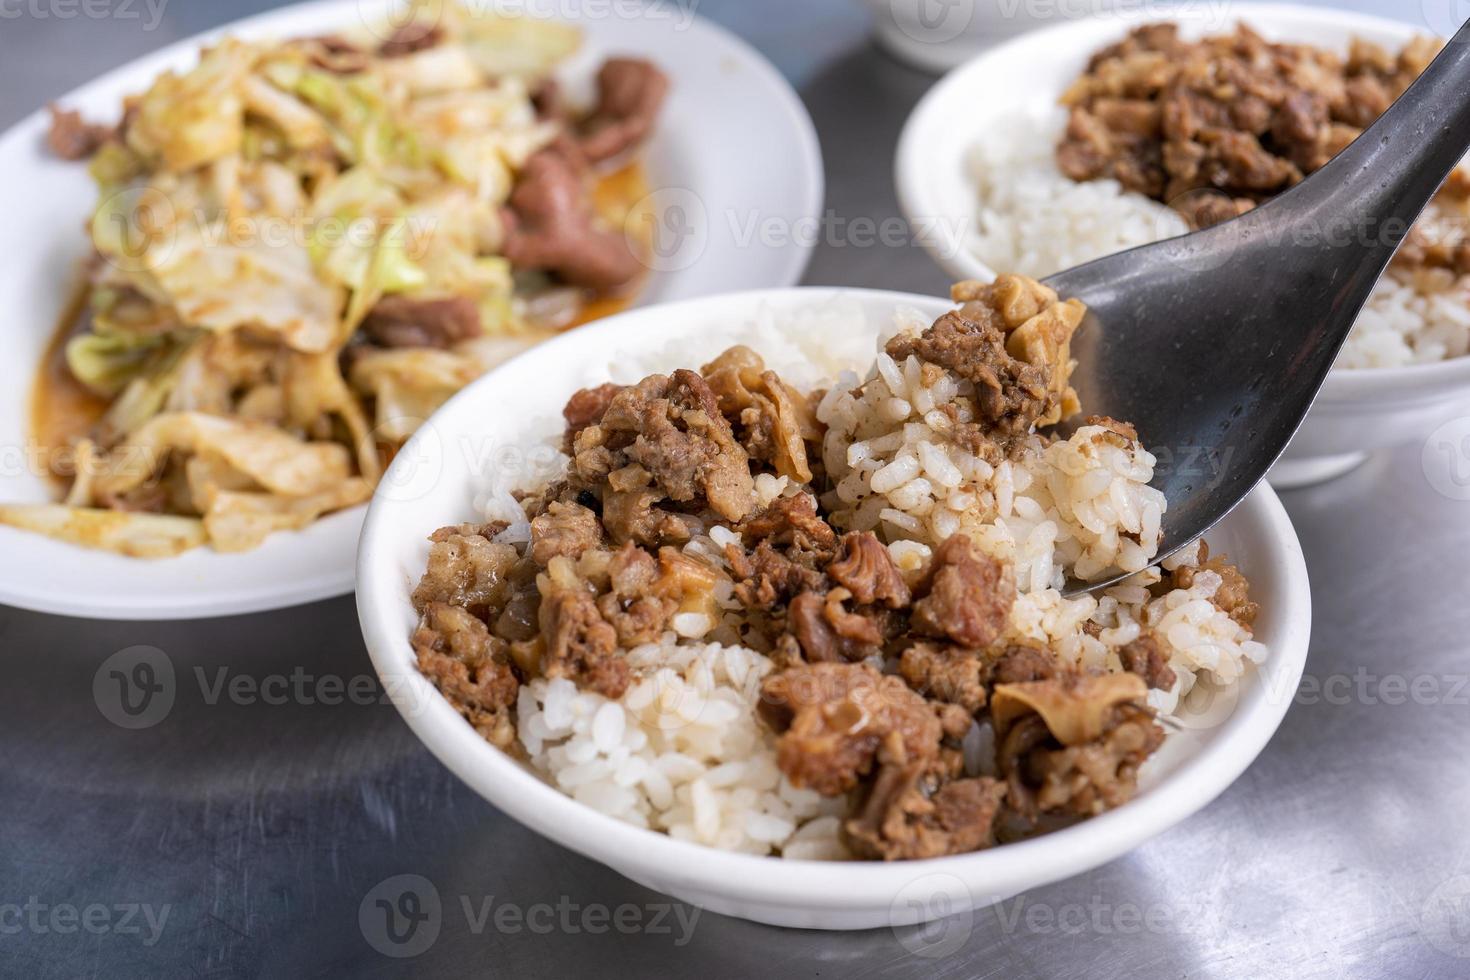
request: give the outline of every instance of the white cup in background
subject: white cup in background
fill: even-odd
[[[874,15],[876,36],[880,44],[905,62],[928,71],[945,71],[965,61],[983,49],[1032,29],[1065,20],[1102,14],[1120,8],[1154,4],[1163,12],[1168,4],[1159,0],[862,0]]]

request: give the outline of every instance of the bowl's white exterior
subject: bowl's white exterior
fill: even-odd
[[[548,437],[559,431],[560,407],[575,388],[608,380],[607,365],[632,351],[674,351],[683,363],[697,365],[722,349],[722,332],[763,312],[817,307],[843,297],[861,302],[873,338],[901,305],[935,316],[949,305],[933,298],[882,292],[809,288],[734,294],[644,309],[617,316],[531,350],[467,388],[442,408],[398,457],[370,507],[359,548],[357,600],[364,637],[375,667],[407,723],[442,762],[494,805],[534,830],[651,888],[722,913],[784,926],[832,929],[906,925],[1002,899],[1107,862],[1196,812],[1232,783],[1264,747],[1291,703],[1305,662],[1311,617],[1306,567],[1290,521],[1271,489],[1261,485],[1209,538],[1241,564],[1262,607],[1256,637],[1271,648],[1270,660],[1241,684],[1238,701],[1220,724],[1175,733],[1145,770],[1142,793],[1121,809],[1047,837],[964,856],[909,863],[829,863],[786,861],[720,852],[624,824],[576,803],[482,740],[417,671],[408,638],[417,620],[408,597],[428,557],[427,535],[439,526],[474,519],[475,492],[488,471],[479,461],[527,457],[483,452],[484,447],[522,446],[527,429]]]
[[[681,206],[695,232],[656,262],[638,302],[645,304],[735,289],[790,285],[801,279],[810,251],[800,241],[748,241],[740,231],[751,216],[816,217],[823,202],[823,168],[815,130],[797,95],[761,55],[722,29],[663,5],[641,17],[616,16],[606,4],[590,4],[578,24],[584,30],[584,48],[564,70],[568,82],[585,87],[599,61],[612,53],[649,57],[674,79],[669,103],[645,154],[651,186],[658,188],[657,212]],[[0,603],[75,616],[120,619],[183,619],[281,608],[351,591],[354,551],[365,507],[333,514],[298,533],[276,533],[257,551],[227,555],[200,548],[177,558],[150,562],[89,550],[0,526]],[[53,499],[29,438],[29,400],[34,377],[55,325],[79,279],[79,263],[89,254],[84,228],[96,198],[84,165],[63,163],[44,150],[47,115],[38,111],[0,137],[0,204],[10,245],[0,266],[0,306],[6,313],[7,351],[0,363],[0,501],[39,502]],[[115,119],[124,95],[144,90],[161,71],[193,65],[200,45],[225,33],[251,38],[323,34],[375,16],[387,0],[320,0],[254,17],[179,43],[105,75],[58,101],[95,119]]]
[[[980,55],[940,81],[915,108],[902,133],[896,156],[895,177],[901,206],[912,224],[932,232],[921,238],[937,262],[953,277],[989,280],[998,273],[974,256],[964,244],[976,209],[976,195],[966,169],[966,155],[988,128],[1020,109],[1051,107],[1097,49],[1120,38],[1133,25],[1161,17],[1155,9],[1135,9],[1034,32]],[[1442,422],[1470,413],[1470,357],[1435,364],[1393,369],[1334,369],[1283,460],[1292,464],[1371,451],[1422,440]],[[1175,17],[1194,35],[1217,32],[1244,21],[1271,39],[1343,48],[1356,36],[1396,48],[1420,33],[1412,24],[1336,10],[1279,4],[1236,3],[1222,8],[1229,16],[1223,19],[1213,5],[1184,5]]]
[[[1088,4],[1043,3],[997,0],[862,0],[873,16],[875,33],[881,44],[899,58],[921,69],[937,72],[955,67],[984,49],[1040,27],[1094,12],[1107,15],[1121,0],[1092,0]]]

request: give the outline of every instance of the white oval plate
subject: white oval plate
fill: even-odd
[[[410,727],[443,763],[494,805],[536,832],[661,892],[721,913],[794,928],[850,929],[908,925],[995,901],[1102,865],[1193,814],[1226,789],[1260,753],[1284,716],[1300,681],[1309,642],[1311,599],[1304,558],[1288,516],[1271,489],[1262,483],[1208,537],[1213,546],[1239,562],[1262,609],[1254,631],[1271,656],[1238,685],[1238,698],[1172,735],[1144,769],[1137,798],[1112,812],[1044,837],[967,855],[917,862],[809,862],[722,852],[617,821],[571,799],[483,740],[416,669],[409,638],[417,619],[409,597],[426,564],[429,534],[439,526],[477,519],[473,501],[491,471],[486,461],[528,459],[514,453],[486,453],[486,447],[525,446],[528,440],[559,433],[563,403],[576,388],[609,380],[608,365],[633,352],[660,355],[664,368],[697,365],[738,339],[740,326],[767,313],[822,309],[838,301],[860,304],[853,340],[867,351],[901,305],[934,317],[952,306],[936,298],[889,292],[808,288],[735,294],[629,312],[538,347],[468,387],[438,411],[397,457],[369,509],[359,553],[357,602],[364,638],[382,682]]]
[[[970,149],[988,129],[1049,111],[1099,48],[1116,41],[1139,22],[1176,20],[1188,37],[1227,31],[1243,21],[1270,39],[1344,50],[1354,36],[1395,48],[1424,32],[1413,24],[1334,9],[1267,3],[1235,3],[1222,6],[1187,4],[1166,15],[1148,6],[1046,28],[989,50],[949,74],[921,100],[904,127],[896,153],[895,177],[902,208],[912,224],[934,230],[924,241],[934,259],[954,278],[990,280],[997,273],[965,247],[978,202],[966,162]],[[1439,424],[1464,413],[1470,403],[1470,356],[1410,367],[1333,370],[1287,454],[1292,458],[1318,457],[1380,449],[1423,438]]]
[[[738,289],[794,285],[804,271],[810,252],[792,236],[766,241],[744,234],[767,218],[795,222],[817,217],[823,200],[823,168],[815,129],[793,89],[760,54],[730,34],[669,4],[655,5],[636,17],[626,17],[627,5],[589,3],[583,16],[569,18],[584,30],[584,48],[562,74],[570,86],[585,90],[600,60],[611,54],[641,55],[658,63],[672,78],[671,93],[656,133],[643,154],[650,186],[657,189],[656,209],[668,222],[638,305]],[[177,558],[149,562],[81,548],[0,526],[0,602],[58,614],[115,619],[183,619],[281,608],[352,591],[354,552],[365,508],[359,507],[327,517],[299,533],[276,533],[257,551],[227,556],[201,548]],[[6,356],[0,360],[0,501],[27,502],[53,498],[29,439],[29,397],[36,371],[88,250],[83,228],[96,198],[84,166],[52,158],[42,145],[49,120],[38,111],[0,137],[0,205],[9,246],[0,269],[0,309],[5,310]],[[124,95],[144,90],[161,71],[193,65],[200,45],[227,33],[245,37],[284,37],[322,33],[362,23],[366,11],[390,9],[374,0],[323,0],[254,17],[179,43],[103,76],[58,101],[99,120],[116,118]]]

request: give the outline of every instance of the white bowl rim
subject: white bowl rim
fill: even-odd
[[[21,574],[0,577],[0,603],[51,615],[125,621],[167,621],[201,619],[285,609],[351,593],[356,570],[345,549],[336,565],[309,573],[293,571],[287,580],[244,586],[231,581],[230,568],[265,559],[260,549],[243,553],[208,552],[210,585],[194,590],[185,575],[176,591],[160,589],[146,597],[113,595],[90,586],[79,593],[35,587]],[[52,101],[68,109],[89,100],[93,93],[119,89],[138,77],[152,78],[167,69],[191,63],[200,49],[227,36],[258,37],[291,36],[313,33],[389,11],[396,0],[307,0],[236,19],[166,44],[93,77]],[[803,213],[819,215],[825,192],[825,168],[815,125],[794,87],[761,51],[722,25],[706,17],[695,17],[686,28],[739,59],[742,68],[761,80],[790,134],[792,154],[799,160],[799,195]],[[302,530],[278,532],[262,548],[288,540],[293,545],[276,561],[283,566],[304,552],[353,542],[354,530],[343,525],[362,521],[367,506],[358,505],[326,515]],[[10,152],[23,143],[39,140],[49,124],[47,107],[42,106],[0,131],[0,151]],[[101,553],[2,525],[0,533],[27,537],[56,561],[86,562]],[[814,254],[812,247],[789,248],[776,282],[800,282]],[[139,567],[167,566],[176,559],[126,559]],[[587,18],[572,16],[566,22],[585,23]],[[45,324],[48,338],[53,325]]]
[[[1084,37],[1092,45],[1099,21],[1117,25],[1120,33],[1130,26],[1153,21],[1197,22],[1217,16],[1214,12],[1190,6],[1175,11],[1157,10],[1146,6],[1062,23],[1024,34],[981,52],[944,76],[920,100],[903,126],[895,154],[894,178],[901,209],[911,223],[944,210],[933,199],[926,175],[936,164],[945,165],[924,152],[924,135],[944,123],[946,106],[960,93],[973,88],[972,78],[983,73],[991,59],[1034,46],[1072,50]],[[1319,397],[1321,401],[1352,402],[1413,397],[1419,388],[1470,385],[1470,355],[1437,362],[1385,368],[1333,368]],[[1230,21],[1266,25],[1284,20],[1308,24],[1326,24],[1374,34],[1392,34],[1405,42],[1424,32],[1406,21],[1328,7],[1314,7],[1285,3],[1261,3],[1245,0],[1229,6]],[[944,241],[936,243],[927,235],[921,240],[936,261],[951,275],[988,281],[998,273],[973,255],[941,221],[933,229]]]
[[[962,855],[916,861],[884,862],[831,862],[774,858],[726,852],[625,823],[573,800],[485,741],[412,665],[411,649],[396,612],[407,599],[406,585],[382,556],[393,532],[393,504],[374,499],[364,524],[358,558],[357,605],[364,639],[375,668],[406,723],[441,762],[496,807],[538,833],[623,873],[632,866],[664,881],[677,880],[733,898],[791,907],[814,906],[826,909],[869,909],[924,874],[948,874],[970,884],[983,880],[1056,879],[1082,873],[1119,856],[1198,811],[1229,787],[1261,752],[1285,716],[1304,668],[1310,633],[1311,597],[1304,557],[1288,514],[1264,480],[1234,512],[1264,525],[1269,552],[1253,559],[1282,569],[1280,594],[1262,598],[1279,612],[1278,635],[1266,639],[1278,674],[1276,693],[1244,698],[1222,733],[1161,782],[1122,807],[1043,837]],[[585,327],[582,334],[621,331],[645,341],[652,335],[636,323],[642,316],[720,309],[732,316],[756,306],[809,305],[851,296],[924,310],[944,301],[916,294],[838,287],[799,287],[730,293],[625,312]],[[475,401],[502,371],[515,371],[522,361],[562,354],[575,358],[574,337],[566,334],[516,357],[459,392],[439,411],[444,417]],[[433,444],[427,438],[423,447],[410,444],[400,458],[420,458]],[[978,905],[988,900],[983,888],[970,890]]]

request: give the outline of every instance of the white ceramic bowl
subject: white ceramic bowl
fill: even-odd
[[[922,237],[936,261],[953,277],[989,280],[997,273],[965,247],[978,200],[967,166],[967,155],[984,134],[1020,112],[1039,112],[1056,105],[1065,87],[1080,74],[1094,51],[1121,38],[1134,24],[1161,19],[1147,7],[1043,29],[987,51],[945,77],[916,107],[900,136],[895,168],[899,200],[911,223],[932,232]],[[1305,423],[1270,477],[1278,487],[1296,486],[1344,473],[1371,451],[1423,440],[1440,424],[1470,413],[1470,357],[1432,364],[1392,369],[1339,369],[1332,371]],[[1308,43],[1344,50],[1351,38],[1360,37],[1397,49],[1422,31],[1407,23],[1329,9],[1276,4],[1235,3],[1224,8],[1226,19],[1211,5],[1187,5],[1174,17],[1191,37],[1230,30],[1237,21],[1247,23],[1272,40]]]
[[[527,428],[546,436],[559,432],[560,408],[575,388],[608,380],[607,365],[634,352],[662,352],[694,367],[719,351],[738,326],[766,311],[810,310],[843,298],[861,305],[861,337],[875,338],[901,305],[935,316],[950,306],[933,298],[885,292],[809,288],[734,294],[638,310],[615,317],[527,352],[464,390],[442,408],[398,457],[370,507],[359,550],[357,596],[362,631],[376,669],[410,727],[441,761],[494,805],[534,830],[641,883],[713,911],[779,925],[833,930],[905,925],[982,905],[1081,872],[1113,859],[1194,813],[1230,785],[1265,746],[1291,702],[1303,668],[1310,628],[1310,595],[1303,557],[1289,519],[1273,492],[1262,484],[1209,538],[1241,564],[1263,609],[1255,633],[1272,651],[1265,666],[1246,675],[1232,710],[1219,710],[1174,734],[1145,768],[1139,797],[1114,812],[1042,838],[963,856],[908,863],[819,863],[725,853],[622,823],[573,801],[483,740],[415,669],[409,637],[417,619],[408,596],[426,564],[428,534],[442,525],[477,519],[472,502],[489,471],[475,460],[525,458],[493,450],[523,445]]]
[[[668,232],[688,232],[676,241],[666,235],[637,302],[646,304],[736,289],[791,285],[799,281],[811,252],[796,240],[752,242],[741,232],[752,216],[800,220],[816,217],[823,202],[823,168],[815,129],[793,89],[759,53],[722,29],[666,4],[630,16],[626,5],[570,3],[556,5],[585,32],[583,49],[564,68],[561,78],[578,91],[587,89],[599,62],[613,53],[654,59],[672,77],[671,95],[644,156],[655,211],[669,222]],[[273,534],[259,549],[243,554],[218,554],[204,547],[168,560],[144,561],[86,549],[0,526],[0,603],[68,615],[118,619],[192,618],[273,609],[347,593],[352,587],[355,547],[365,508],[355,507],[320,520],[301,532]],[[62,162],[43,148],[48,116],[38,111],[0,137],[0,205],[10,246],[0,267],[0,308],[5,309],[6,356],[0,360],[0,501],[43,502],[54,496],[29,439],[30,391],[45,348],[79,279],[79,264],[90,251],[83,229],[97,197],[84,165]],[[194,65],[200,45],[227,33],[248,38],[302,37],[375,22],[391,0],[322,0],[267,13],[176,44],[99,78],[58,101],[97,120],[116,118],[124,95],[143,91],[161,71]]]

